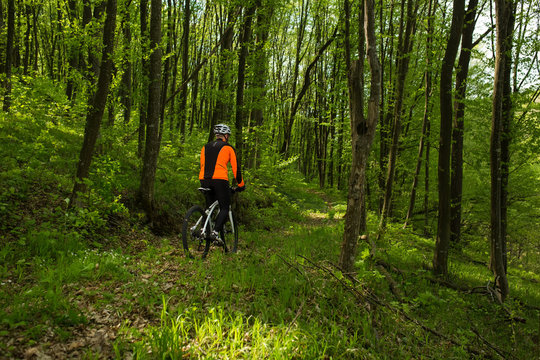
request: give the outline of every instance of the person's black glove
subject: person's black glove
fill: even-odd
[[[245,185],[241,187],[237,187],[236,189],[236,192],[241,192],[245,190]]]

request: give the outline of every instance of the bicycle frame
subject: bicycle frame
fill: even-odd
[[[215,200],[206,208],[196,205],[192,206],[186,214],[182,228],[182,244],[188,257],[192,257],[190,250],[200,252],[204,245],[203,259],[208,253],[209,249],[212,244],[223,247],[225,252],[229,252],[226,239],[230,237],[226,234],[232,234],[230,245],[233,253],[237,253],[238,237],[238,229],[232,207],[228,209],[228,221],[225,221],[223,228],[217,238],[211,234],[215,231],[217,213],[219,212],[219,201]],[[199,190],[206,195],[210,188],[201,188]]]
[[[202,234],[200,235],[206,236],[213,231],[213,224],[211,220],[211,216],[214,211],[219,205],[218,201],[216,200],[205,210],[206,218],[204,225],[202,227]],[[237,231],[236,230],[231,209],[230,208],[228,213],[229,217],[229,221],[231,225],[231,230],[233,234]],[[200,223],[203,217],[200,217],[196,224],[191,228],[192,232]]]

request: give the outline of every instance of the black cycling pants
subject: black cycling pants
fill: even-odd
[[[220,233],[223,229],[223,227],[228,218],[229,209],[231,204],[231,194],[228,180],[210,179],[206,179],[204,180],[200,180],[201,186],[212,189],[212,191],[206,194],[206,207],[208,207],[216,200],[218,200],[220,210],[215,223],[215,230]]]

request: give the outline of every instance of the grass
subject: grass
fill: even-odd
[[[205,261],[184,258],[175,229],[187,207],[202,200],[197,192],[197,154],[203,139],[192,136],[179,146],[163,143],[156,183],[156,200],[165,226],[159,237],[149,231],[139,210],[133,205],[138,183],[139,161],[135,141],[124,143],[125,128],[103,128],[102,149],[96,156],[89,180],[90,191],[81,197],[85,207],[67,211],[65,199],[69,194],[81,140],[83,107],[67,103],[52,85],[35,78],[31,95],[19,89],[13,106],[26,110],[0,116],[0,185],[0,358],[46,357],[95,359],[101,358],[306,359],[426,359],[505,358],[530,359],[539,353],[540,258],[533,245],[509,260],[510,297],[503,307],[486,291],[493,280],[487,267],[488,251],[486,239],[471,233],[461,247],[451,250],[449,279],[462,290],[455,290],[434,279],[430,270],[434,241],[390,223],[383,241],[377,244],[376,259],[371,259],[368,244],[359,243],[354,280],[347,277],[333,265],[338,260],[346,206],[343,193],[319,189],[285,163],[275,166],[266,158],[258,172],[247,172],[248,186],[234,204],[241,223],[240,252],[234,256],[214,249]],[[53,95],[53,104],[35,98],[41,93]],[[378,218],[369,213],[369,228],[376,229]]]
[[[288,359],[293,358],[381,359],[438,358],[453,359],[493,357],[497,354],[486,343],[495,344],[505,355],[528,360],[538,349],[538,310],[532,307],[539,302],[538,275],[520,266],[510,272],[511,296],[504,309],[487,294],[461,292],[433,283],[429,266],[433,251],[433,241],[416,235],[398,226],[389,226],[384,243],[377,244],[377,257],[399,269],[385,273],[371,261],[366,243],[359,244],[356,268],[356,283],[349,282],[333,265],[338,257],[343,227],[342,220],[336,219],[328,205],[343,206],[338,197],[319,194],[314,200],[314,190],[307,186],[293,191],[301,221],[272,215],[271,207],[263,220],[273,231],[250,230],[243,225],[238,255],[224,254],[215,248],[205,260],[185,258],[176,237],[151,238],[146,232],[137,232],[131,246],[124,249],[90,248],[78,236],[46,230],[30,232],[21,243],[4,247],[0,254],[6,261],[2,267],[0,351],[10,357],[19,357],[31,349],[39,349],[40,353],[91,358],[204,358],[219,359],[252,358]],[[483,287],[492,279],[486,267],[470,260],[477,252],[464,253],[456,248],[450,258],[451,281],[470,288]],[[400,297],[394,296],[389,290],[388,274],[398,286]],[[71,352],[61,352],[59,343],[71,348]],[[436,336],[425,328],[434,329],[445,337]],[[376,226],[376,217],[370,217],[370,226]],[[364,295],[353,296],[354,289]],[[372,295],[379,302],[369,302]]]

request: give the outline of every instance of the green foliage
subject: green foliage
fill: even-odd
[[[282,162],[271,143],[281,141],[270,126],[260,130],[266,142],[258,168],[245,171],[247,190],[236,197],[234,206],[241,224],[240,253],[232,256],[213,249],[206,261],[185,259],[178,247],[177,229],[187,208],[204,200],[198,192],[199,153],[206,140],[206,129],[197,129],[183,140],[163,138],[156,178],[156,205],[168,228],[159,239],[148,231],[135,201],[140,179],[140,160],[137,156],[136,121],[102,127],[85,192],[80,195],[81,206],[67,210],[66,201],[72,188],[86,111],[84,96],[68,103],[60,86],[42,77],[15,79],[13,112],[0,114],[0,250],[0,336],[2,340],[14,333],[31,345],[43,340],[43,333],[52,328],[51,341],[70,342],[81,325],[95,325],[92,317],[105,308],[113,314],[119,337],[112,345],[116,357],[287,358],[434,358],[469,358],[467,348],[484,346],[470,328],[474,324],[488,340],[526,359],[534,350],[536,312],[528,304],[538,304],[539,258],[536,217],[540,208],[536,186],[539,175],[537,112],[529,112],[516,129],[510,187],[509,260],[510,299],[506,306],[514,317],[527,319],[526,325],[514,324],[488,294],[463,293],[432,283],[430,269],[434,241],[390,223],[383,243],[378,244],[374,260],[366,243],[359,243],[354,282],[334,267],[343,237],[344,193],[321,188],[308,181],[316,170],[300,175],[297,169],[305,164],[300,154]],[[474,289],[487,288],[493,279],[486,265],[488,258],[488,165],[489,99],[482,97],[468,103],[464,200],[464,241],[450,253],[450,281]],[[415,159],[418,124],[413,116],[410,134],[403,142],[395,201],[395,214],[397,218],[408,202],[408,176]],[[403,318],[405,313],[456,339],[463,346],[453,346]],[[370,184],[378,183],[378,159],[370,158],[368,177]],[[372,296],[391,307],[375,305],[354,295],[353,286],[363,297]],[[398,299],[387,290],[390,275],[402,297]],[[369,207],[377,208],[378,191],[371,187]],[[378,219],[374,213],[368,213],[369,230],[376,229]],[[0,341],[0,352],[21,355]],[[385,271],[375,263],[378,258],[392,265]],[[311,129],[316,121],[300,114]],[[342,162],[348,163],[351,152],[344,151]],[[277,124],[282,119],[270,113],[269,118]],[[436,166],[431,166],[431,179],[435,179]],[[507,328],[492,325],[511,322]],[[477,84],[479,95],[487,90]],[[87,349],[87,357],[99,356]],[[429,200],[435,204],[434,188]]]

